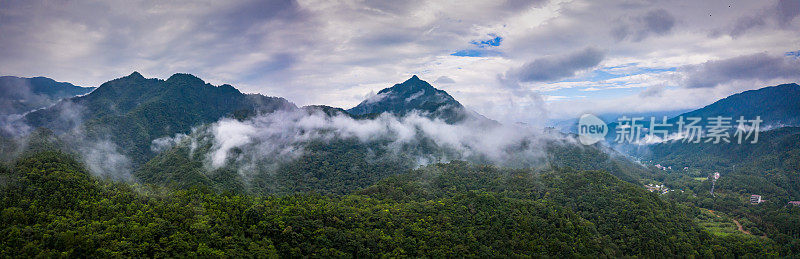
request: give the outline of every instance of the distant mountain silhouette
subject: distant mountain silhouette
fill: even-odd
[[[726,118],[731,118],[730,122],[732,127],[738,126],[736,120],[743,116],[745,120],[753,120],[760,116],[760,130],[790,126],[800,126],[800,86],[795,83],[790,83],[742,92],[728,96],[702,108],[690,111],[668,119],[667,123],[672,125],[670,132],[677,132],[677,123],[680,117],[684,117],[684,122],[689,123],[688,117],[698,117],[702,120],[697,124],[703,126],[708,125],[709,118],[720,116]],[[609,134],[605,137],[609,141],[614,141],[616,134],[617,121],[610,121],[609,126]],[[643,115],[642,127],[649,128],[651,118]],[[661,123],[663,118],[656,117],[656,122]]]
[[[729,96],[702,108],[682,114],[683,117],[700,117],[704,118],[720,116],[727,117],[736,117],[743,116],[747,119],[754,119],[757,115],[764,121],[762,125],[777,127],[782,126],[796,126],[800,125],[800,86],[795,83],[791,83],[751,90]]]
[[[0,79],[0,90],[3,94],[0,95],[0,115],[15,114],[19,114],[40,108],[49,106],[61,99],[85,94],[90,92],[96,88],[90,87],[82,87],[63,82],[57,82],[52,79],[44,77],[39,77],[27,78],[11,76],[2,76]]]

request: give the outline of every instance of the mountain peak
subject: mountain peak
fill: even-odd
[[[167,80],[167,82],[176,83],[187,83],[191,85],[204,85],[205,83],[203,80],[191,74],[183,73],[177,73],[170,76]]]
[[[145,79],[142,74],[141,75],[138,71],[134,71],[134,72],[127,76],[128,78],[137,79]]]
[[[377,114],[386,112],[398,115],[403,115],[413,111],[423,112],[429,114],[434,117],[444,118],[448,121],[456,121],[463,117],[463,106],[446,92],[435,88],[415,75],[402,83],[380,90],[378,94],[363,101],[357,106],[346,111],[354,115]]]
[[[401,95],[405,95],[412,94],[423,91],[429,94],[432,94],[438,91],[442,91],[433,87],[432,85],[416,76],[417,75],[413,75],[412,77],[401,83],[395,85],[389,88],[382,89],[378,94],[385,94],[391,92]]]

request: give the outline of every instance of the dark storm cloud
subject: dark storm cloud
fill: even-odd
[[[624,40],[630,37],[635,41],[640,41],[651,35],[664,35],[670,32],[676,23],[674,16],[664,9],[656,9],[632,18],[620,18],[617,26],[613,28],[611,32],[612,36],[618,40]]]
[[[699,65],[686,66],[680,71],[686,73],[685,86],[689,88],[697,88],[714,87],[721,84],[737,80],[746,80],[751,79],[766,80],[783,78],[790,79],[797,79],[800,75],[800,60],[791,57],[779,56],[772,56],[765,53],[757,53],[728,59],[709,61]]]
[[[604,59],[604,53],[597,49],[590,47],[583,50],[561,56],[555,56],[539,58],[525,64],[517,69],[513,69],[506,73],[506,79],[514,79],[520,82],[535,82],[552,81],[574,76],[577,72],[595,67]]]

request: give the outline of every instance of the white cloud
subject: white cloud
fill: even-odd
[[[193,132],[189,137],[202,140],[207,136],[212,136],[212,144],[208,159],[209,168],[217,168],[232,164],[240,168],[246,168],[243,174],[252,173],[252,169],[267,164],[267,168],[274,168],[277,164],[295,159],[304,154],[304,144],[315,141],[327,142],[336,140],[353,139],[365,144],[375,144],[387,148],[395,155],[418,156],[416,160],[432,162],[456,159],[483,161],[488,161],[509,166],[538,166],[544,159],[544,142],[551,140],[564,141],[563,136],[544,132],[541,128],[510,126],[490,126],[482,124],[478,121],[467,121],[457,124],[449,124],[437,119],[432,119],[414,113],[401,117],[385,114],[374,119],[356,120],[344,115],[328,116],[320,112],[282,111],[257,117],[244,121],[223,119],[211,125],[206,129]],[[418,151],[431,144],[431,142],[443,152],[426,153]]]
[[[626,82],[596,81],[561,83],[528,82],[522,85],[530,94],[501,88],[507,85],[496,76],[535,60],[576,52],[591,46],[603,51],[602,65],[607,67],[656,68],[680,67],[764,52],[774,55],[795,50],[800,44],[797,13],[780,6],[795,3],[790,1],[646,1],[591,1],[587,0],[541,1],[519,4],[515,1],[436,2],[415,1],[407,2],[276,0],[272,1],[157,1],[53,2],[23,1],[6,4],[0,11],[1,50],[0,72],[21,76],[48,76],[80,85],[93,86],[136,70],[149,76],[165,78],[176,72],[192,73],[213,84],[229,83],[244,91],[284,97],[300,105],[321,104],[349,108],[360,102],[366,93],[382,89],[416,74],[430,81],[446,76],[457,83],[435,85],[449,92],[463,104],[491,117],[504,121],[541,119],[519,113],[499,112],[497,107],[535,107],[538,99],[528,97],[542,92],[575,87],[629,87],[642,89],[653,86],[646,77],[659,77],[660,74],[625,77]],[[472,47],[470,41],[486,39],[489,34],[503,37],[502,44],[491,49],[501,54],[491,57],[456,57],[449,54]],[[605,109],[625,109],[589,95],[585,98]],[[705,104],[711,99],[696,102],[664,104],[663,109]],[[623,24],[626,37],[615,37],[613,30]],[[747,22],[755,14],[769,14],[763,21]],[[736,88],[757,88],[765,85],[744,85],[738,81]],[[637,91],[629,98],[644,103]],[[557,77],[548,71],[536,78]]]

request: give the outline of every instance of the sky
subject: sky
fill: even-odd
[[[499,121],[528,123],[550,119],[578,118],[583,113],[635,113],[699,108],[734,93],[783,83],[800,82],[800,0],[732,1],[647,1],[542,0],[524,1],[364,1],[307,0],[287,1],[162,1],[133,0],[119,1],[0,1],[0,75],[43,76],[83,86],[95,86],[137,71],[149,78],[166,78],[175,73],[191,73],[215,85],[230,84],[244,92],[284,97],[298,105],[322,104],[350,108],[378,91],[416,75],[448,93],[469,108]]]

